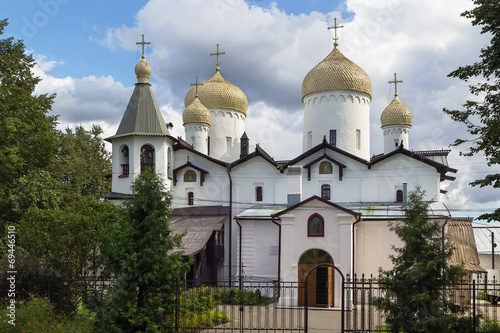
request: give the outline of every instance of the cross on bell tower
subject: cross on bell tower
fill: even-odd
[[[389,85],[390,84],[394,83],[395,87],[395,97],[398,96],[397,89],[397,85],[398,83],[402,83],[404,81],[400,80],[397,80],[397,73],[394,73],[394,81],[388,81]]]
[[[219,44],[217,43],[216,45],[217,49],[216,53],[210,53],[210,56],[216,55],[216,71],[220,70],[219,65],[220,65],[219,60],[219,55],[224,55],[226,54],[224,50],[224,52],[219,52]]]
[[[145,38],[144,40],[145,35],[143,33],[142,36],[142,41],[140,42],[136,42],[136,45],[142,45],[142,57],[144,57],[144,46],[147,45],[151,44],[151,42],[145,42]]]
[[[334,29],[334,35],[335,37],[333,38],[334,42],[334,47],[336,48],[338,45],[337,41],[339,38],[337,36],[337,29],[341,28],[345,28],[344,27],[343,25],[339,26],[337,24],[337,18],[334,18],[334,25],[333,27],[329,27],[326,29],[331,30],[329,29]]]

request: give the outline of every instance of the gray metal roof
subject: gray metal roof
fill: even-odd
[[[114,138],[132,135],[169,135],[169,131],[166,126],[164,119],[160,111],[152,92],[150,84],[144,83],[137,83],[121,121],[118,130],[114,136],[107,138],[109,140]]]
[[[194,207],[174,210],[173,216],[169,222],[170,229],[174,235],[186,233],[182,240],[183,242],[183,247],[174,251],[182,251],[184,256],[193,255],[203,250],[214,231],[221,230],[228,215],[229,209],[225,207],[215,206],[213,207]]]
[[[236,215],[237,219],[250,220],[257,220],[262,219],[267,220],[271,219],[271,215],[275,214],[286,209],[288,207],[285,205],[257,205],[247,209]]]
[[[495,243],[498,244],[494,252],[496,255],[500,255],[500,226],[497,224],[493,224],[488,227],[480,227],[477,223],[473,223],[474,234],[478,252],[480,254],[492,254],[492,242],[491,235],[493,231],[494,239]]]

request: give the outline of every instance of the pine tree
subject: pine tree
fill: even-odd
[[[165,191],[160,178],[151,172],[146,172],[137,178],[132,187],[134,197],[125,203],[129,218],[116,226],[116,231],[104,249],[104,254],[107,259],[108,266],[113,270],[116,278],[113,287],[104,304],[102,312],[98,321],[98,326],[102,332],[159,332],[172,327],[166,321],[168,314],[172,314],[174,310],[173,297],[175,293],[177,283],[189,269],[190,263],[185,263],[180,253],[174,251],[181,246],[182,235],[172,235],[169,230],[168,219],[171,214],[170,206],[171,202],[171,195]]]
[[[443,242],[440,222],[428,220],[428,202],[424,201],[424,192],[418,188],[408,194],[408,202],[403,208],[406,217],[400,222],[392,224],[391,229],[404,244],[399,248],[392,246],[396,254],[389,256],[394,266],[391,270],[381,271],[381,276],[379,282],[384,294],[374,299],[373,304],[385,314],[387,324],[392,332],[414,333],[419,332],[448,332],[453,320],[449,315],[460,311],[460,308],[449,301],[444,287],[457,283],[460,275],[460,267],[447,265],[452,252],[448,244],[443,247]]]

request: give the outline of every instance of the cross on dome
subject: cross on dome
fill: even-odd
[[[203,83],[198,83],[198,76],[196,76],[196,80],[194,84],[193,83],[189,85],[194,86],[195,86],[196,98],[198,98],[198,86],[203,85]]]
[[[219,65],[220,65],[219,60],[219,55],[224,55],[226,54],[224,50],[224,52],[219,52],[219,44],[217,43],[216,45],[217,49],[216,53],[210,53],[210,56],[216,55],[216,71],[220,70]]]
[[[335,37],[333,38],[334,42],[334,47],[336,48],[338,45],[337,41],[339,38],[337,36],[337,29],[341,28],[345,28],[344,27],[343,25],[339,26],[337,24],[337,19],[335,16],[334,21],[334,26],[332,27],[327,27],[328,30],[333,29],[334,29],[334,35]]]
[[[136,42],[136,45],[142,45],[142,57],[144,57],[144,46],[147,45],[151,44],[151,42],[145,42],[144,38],[145,36],[146,35],[142,34],[142,41],[140,42]]]
[[[389,85],[390,84],[394,83],[395,87],[395,96],[398,96],[397,89],[397,83],[401,83],[404,81],[400,80],[397,80],[397,73],[394,73],[394,81],[388,81]]]

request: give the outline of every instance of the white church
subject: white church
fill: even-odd
[[[453,258],[454,263],[462,263],[468,273],[481,272],[470,220],[452,218],[443,202],[446,194],[441,185],[446,181],[453,181],[457,170],[447,165],[448,150],[412,151],[410,144],[410,132],[413,120],[411,112],[395,94],[393,101],[380,113],[381,131],[372,135],[384,135],[384,151],[372,156],[370,149],[370,112],[381,112],[370,109],[372,89],[370,79],[366,72],[343,55],[335,42],[333,50],[305,76],[302,86],[302,101],[304,108],[303,139],[303,153],[286,161],[276,161],[258,144],[251,145],[245,131],[248,103],[245,92],[221,76],[218,60],[212,77],[186,92],[184,117],[185,139],[171,136],[172,124],[165,121],[154,98],[149,81],[151,69],[143,56],[135,68],[137,82],[116,134],[106,140],[112,143],[112,191],[106,198],[119,202],[131,194],[131,184],[146,168],[150,168],[163,179],[165,186],[172,192],[174,213],[171,220],[171,228],[176,232],[186,232],[183,254],[195,256],[195,264],[188,278],[196,280],[232,280],[242,277],[256,281],[302,282],[311,268],[322,262],[336,266],[318,268],[310,277],[316,290],[310,293],[308,302],[312,305],[338,306],[340,301],[339,271],[344,275],[377,275],[380,267],[387,269],[392,265],[388,257],[393,245],[400,242],[388,225],[402,217],[401,206],[405,203],[407,192],[419,186],[425,191],[427,200],[431,201],[429,217],[440,221],[451,242],[460,249]]]

